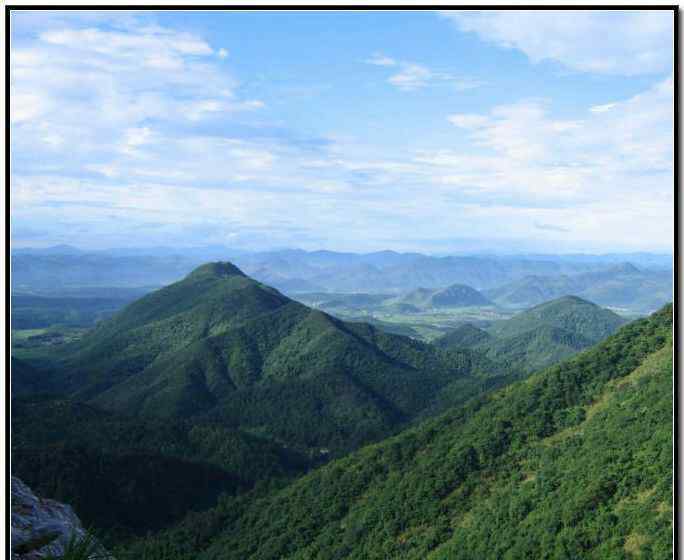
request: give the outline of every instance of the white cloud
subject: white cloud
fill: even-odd
[[[418,153],[413,160],[431,167],[432,173],[428,175],[441,192],[460,197],[472,197],[486,206],[487,199],[495,207],[510,207],[511,218],[515,223],[523,216],[529,216],[529,223],[558,224],[571,231],[574,242],[591,242],[599,239],[614,246],[664,247],[673,237],[673,81],[670,77],[628,100],[612,102],[607,110],[587,111],[587,119],[569,121],[553,118],[550,113],[550,103],[536,100],[496,107],[485,115],[451,115],[448,120],[467,134],[469,148],[462,151],[448,150]],[[546,228],[544,236],[563,240],[567,233]],[[640,223],[639,240],[634,239],[634,225]]]
[[[400,71],[389,78],[388,82],[402,90],[409,91],[421,88],[427,86],[430,81],[435,77],[434,73],[424,66],[418,64],[408,63],[402,63]]]
[[[50,44],[59,45],[115,57],[128,56],[138,57],[141,52],[147,53],[159,51],[167,53],[176,53],[182,55],[207,55],[212,54],[213,50],[205,41],[190,34],[157,27],[139,28],[138,33],[111,31],[104,31],[96,28],[82,29],[65,29],[54,31],[47,31],[40,34],[41,40]]]
[[[549,59],[557,61],[575,70],[604,74],[631,75],[672,72],[673,34],[673,12],[666,10],[629,10],[621,11],[575,10],[570,11],[554,10],[501,11],[453,11],[443,12],[443,16],[453,21],[461,31],[477,33],[482,39],[505,48],[518,49],[524,53],[535,63]]]
[[[609,111],[615,107],[617,105],[614,103],[610,103],[606,104],[593,106],[589,109],[593,113],[603,113]]]
[[[448,117],[449,122],[458,127],[468,129],[475,129],[480,128],[488,124],[489,120],[486,116],[469,114],[461,114]]]
[[[448,73],[435,71],[424,65],[412,62],[396,60],[375,52],[372,57],[364,61],[368,64],[379,66],[397,68],[398,70],[387,79],[388,83],[403,91],[412,91],[436,84],[449,84],[457,91],[464,91],[484,86],[484,81],[465,76],[456,76]]]
[[[228,57],[229,56],[229,52],[228,50],[224,48],[220,48],[218,52],[218,54],[219,58],[224,59]]]
[[[542,234],[552,240],[604,240],[606,245],[665,246],[671,237],[672,193],[672,80],[667,80],[630,99],[585,108],[582,118],[560,119],[553,116],[553,101],[536,99],[499,106],[483,113],[466,112],[447,115],[452,138],[440,131],[441,149],[419,149],[436,138],[428,134],[390,152],[363,139],[332,135],[310,148],[281,128],[272,136],[267,135],[269,109],[259,100],[246,98],[219,51],[202,38],[153,26],[142,26],[135,20],[97,30],[98,21],[88,23],[88,34],[62,20],[54,30],[41,27],[32,39],[14,42],[11,55],[12,221],[22,226],[45,224],[77,243],[83,232],[124,245],[129,231],[145,231],[145,241],[194,240],[189,232],[210,223],[223,238],[246,240],[243,231],[258,232],[266,244],[298,244],[305,234],[314,246],[330,240],[358,249],[374,242],[379,249],[410,236],[416,247],[435,236],[435,224],[448,235],[491,237],[539,237],[538,224],[552,224],[571,231],[573,235],[547,228]],[[457,90],[478,85],[478,81],[376,54],[393,86],[408,91],[437,84]],[[120,48],[94,44],[94,38],[113,39]],[[638,239],[634,237],[634,222],[641,224]]]
[[[32,93],[12,88],[15,90],[11,92],[10,121],[13,123],[20,123],[37,119],[39,117],[48,110],[48,102],[44,97],[36,93]]]
[[[365,60],[364,62],[371,65],[382,66],[394,66],[398,63],[394,59],[386,56],[380,53],[374,53],[370,58]]]

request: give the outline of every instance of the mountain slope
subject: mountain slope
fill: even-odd
[[[469,348],[476,347],[491,340],[492,336],[488,332],[469,323],[466,323],[452,330],[436,340],[434,344],[442,348]]]
[[[133,418],[103,411],[85,404],[58,399],[38,398],[20,398],[12,402],[12,471],[50,498],[68,500],[88,526],[115,532],[120,538],[165,527],[183,517],[188,511],[205,509],[215,504],[221,493],[233,494],[248,491],[257,481],[289,477],[304,470],[308,465],[307,459],[260,438],[215,424],[205,423]]]
[[[177,558],[229,559],[322,558],[414,559],[531,558],[663,558],[672,556],[672,310],[671,305],[650,317],[630,324],[591,350],[502,390],[484,396],[381,443],[367,447],[314,471],[283,490],[239,508],[218,508],[208,514],[221,533],[201,555],[182,536],[193,527],[189,523],[159,538],[157,543],[178,549]]]
[[[595,341],[590,340],[575,332],[550,325],[541,325],[530,330],[525,330],[519,334],[503,338],[491,338],[486,342],[476,347],[486,353],[487,357],[503,365],[528,371],[536,371],[557,363],[572,356],[580,351],[593,345]]]
[[[101,323],[78,342],[53,351],[53,378],[61,380],[63,393],[105,409],[136,415],[175,418],[203,418],[254,431],[298,447],[340,452],[381,437],[424,410],[444,387],[459,379],[467,395],[469,379],[476,388],[492,373],[484,369],[490,363],[466,351],[450,354],[402,336],[391,335],[366,324],[347,323],[293,301],[273,289],[251,279],[230,263],[211,263],[200,267],[181,281],[144,296],[107,321]]]

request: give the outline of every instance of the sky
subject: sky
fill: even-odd
[[[442,254],[470,251],[609,252],[672,251],[674,207],[673,152],[673,16],[672,11],[505,11],[470,11],[203,11],[73,12],[11,11],[10,60],[11,238],[14,247],[69,244],[84,248],[223,245],[236,249],[257,250],[287,247],[365,252],[386,249]]]

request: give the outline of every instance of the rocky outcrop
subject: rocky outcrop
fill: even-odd
[[[78,517],[70,506],[50,499],[44,499],[35,495],[28,486],[14,475],[11,480],[11,538],[12,560],[37,560],[49,557],[62,557],[69,542],[78,541],[87,536]],[[112,558],[98,546],[90,558]]]

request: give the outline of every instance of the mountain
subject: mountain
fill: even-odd
[[[672,298],[672,270],[641,270],[630,263],[621,263],[601,271],[593,271],[571,275],[529,275],[509,283],[485,291],[485,295],[500,305],[512,307],[526,307],[568,294],[576,295],[606,306],[621,307],[636,312],[651,312],[661,306]]]
[[[154,540],[155,546],[175,549],[177,560],[345,558],[470,559],[527,558],[669,558],[673,554],[672,373],[672,305],[648,318],[632,322],[592,349],[500,391],[491,392],[391,438],[323,466],[286,487],[247,504],[218,507],[198,519],[189,520]],[[212,525],[217,530],[199,543],[188,542],[196,527]]]
[[[47,356],[28,365],[46,368],[54,391],[105,410],[144,417],[201,419],[256,433],[311,453],[340,453],[372,439],[383,437],[433,404],[434,399],[458,380],[459,392],[449,391],[450,398],[463,400],[482,390],[483,383],[504,382],[506,374],[484,357],[467,351],[447,352],[406,337],[388,334],[368,324],[343,322],[317,310],[311,309],[252,279],[231,263],[219,262],[202,265],[180,281],[146,295],[98,325],[77,342],[46,350]]]
[[[479,292],[469,286],[461,284],[455,284],[437,291],[431,298],[431,303],[433,307],[462,307],[492,305],[492,303]]]
[[[442,348],[471,348],[484,352],[487,357],[500,364],[526,371],[534,371],[551,365],[569,357],[581,350],[590,347],[616,331],[627,321],[611,311],[575,296],[565,296],[519,313],[510,319],[495,322],[485,331],[472,326],[464,326],[438,339],[435,343]]]
[[[255,279],[291,293],[318,291],[345,292],[404,293],[422,286],[444,288],[456,283],[468,285],[480,290],[494,288],[532,275],[545,276],[570,275],[604,270],[615,264],[614,258],[568,259],[561,255],[529,256],[449,256],[443,257],[388,251],[362,254],[327,251],[308,251],[288,249],[250,253],[227,247],[209,246],[205,247],[167,247],[133,248],[86,251],[69,248],[41,250],[17,250],[12,253],[12,290],[30,293],[53,293],[77,287],[156,287],[179,280],[204,261],[230,259]]]
[[[397,303],[424,309],[436,308],[470,307],[492,305],[492,303],[479,292],[469,286],[461,284],[454,284],[442,289],[433,289],[419,288],[398,299]]]
[[[576,296],[565,296],[544,303],[517,314],[510,319],[493,323],[489,330],[490,334],[500,337],[512,336],[546,325],[559,328],[581,336],[593,343],[600,341],[617,330],[626,320],[613,312]]]
[[[61,244],[52,246],[39,248],[33,248],[29,247],[16,249],[12,249],[12,255],[80,255],[84,253],[84,251],[78,248],[65,244]]]
[[[13,292],[44,294],[61,294],[65,291],[78,287],[92,288],[99,287],[157,287],[176,280],[184,275],[200,262],[185,256],[121,256],[92,253],[40,254],[22,253],[12,255],[11,260],[12,271],[11,286]]]

